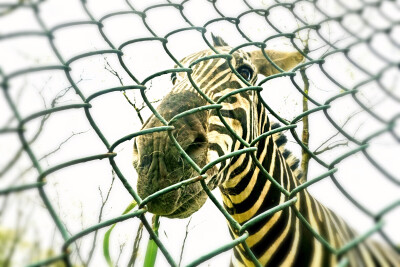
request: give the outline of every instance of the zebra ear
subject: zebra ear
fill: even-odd
[[[222,38],[211,33],[212,39],[213,39],[213,43],[214,47],[225,46],[229,46]]]
[[[272,50],[265,50],[265,52],[272,61],[279,67],[285,71],[287,71],[293,68],[297,65],[303,61],[304,57],[298,51],[294,52],[287,52]],[[261,50],[258,50],[250,52],[251,61],[256,67],[258,73],[267,76],[273,75],[281,72],[273,66],[264,55]]]

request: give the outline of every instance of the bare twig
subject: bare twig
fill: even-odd
[[[56,148],[46,154],[41,157],[40,157],[39,161],[43,160],[60,150],[64,144],[65,144],[71,139],[75,136],[82,134],[83,134],[89,131],[89,130],[85,131],[84,131],[76,133],[72,132],[72,134],[60,143],[59,144]]]
[[[75,136],[78,135],[88,132],[89,131],[85,131],[83,132],[73,133],[68,137],[61,142],[58,146],[51,151],[39,158],[38,160],[41,161],[45,159],[59,151],[62,147],[64,145],[71,139]],[[12,185],[14,184],[20,179],[28,172],[35,167],[32,165],[29,167],[28,167],[20,172],[13,180],[10,184]]]
[[[120,243],[119,250],[120,248],[119,253],[119,254],[116,261],[115,266],[118,267],[118,264],[124,249],[126,245],[126,244],[124,241],[121,245]]]
[[[303,112],[309,111],[308,102],[308,97],[310,88],[310,84],[309,79],[306,73],[306,69],[304,67],[300,69],[300,73],[304,84],[303,90],[305,95],[303,95],[302,102],[303,108]],[[301,179],[301,183],[307,181],[309,164],[311,157],[310,153],[302,147],[302,153],[301,168],[303,175]],[[309,145],[310,134],[309,129],[309,119],[308,114],[302,118],[303,125],[302,134],[302,142],[308,149]],[[303,53],[307,55],[310,52],[309,49],[310,30],[308,30],[306,39],[302,41],[304,45]]]
[[[301,167],[303,175],[301,179],[303,183],[304,182],[307,181],[308,173],[309,162],[311,157],[309,153],[304,149],[302,149],[302,154]],[[303,124],[302,137],[302,142],[308,149],[309,145],[310,134],[309,129],[309,119],[307,114],[306,116],[304,116],[302,120]],[[309,80],[304,68],[301,68],[300,72],[304,83],[304,92],[307,96],[309,93]],[[305,96],[303,96],[303,112],[309,111],[308,110],[308,98]]]
[[[73,255],[77,255],[75,256],[83,266],[84,262],[83,258],[81,254],[81,241],[83,240],[79,239],[75,241],[74,242],[75,246],[74,253]],[[66,231],[67,231],[70,236],[73,236],[73,233],[69,230],[68,226],[64,223],[64,227]]]
[[[102,202],[99,213],[98,218],[98,222],[100,223],[102,219],[104,208],[108,201],[115,179],[115,174],[113,170],[112,171],[112,180],[109,188],[105,198],[104,199],[102,191],[100,187],[98,188],[99,192]],[[98,233],[98,229],[94,232],[94,236],[92,242],[91,248],[88,254],[87,261],[86,259],[85,266],[89,266],[89,264],[92,259],[94,251],[96,246]]]
[[[324,149],[326,148],[320,149],[329,142],[338,135],[339,135],[340,132],[338,130],[337,132],[328,138],[323,142],[315,149],[313,153],[317,155],[322,153],[322,149],[323,151],[324,152],[329,150],[331,149]],[[341,126],[341,128],[344,128],[351,120],[352,119],[358,114],[364,111],[362,110],[360,110],[355,112],[348,117],[347,117],[345,121]],[[330,148],[332,149],[336,147],[338,147],[337,146]]]
[[[348,146],[349,142],[346,140],[341,140],[331,143],[324,148],[316,152],[313,153],[316,155],[318,155],[330,150],[331,150],[340,146]]]
[[[52,99],[51,106],[52,108],[56,106],[59,102],[59,100],[63,97],[74,87],[71,86],[69,86],[63,89],[59,92],[58,93],[53,100]],[[82,75],[81,73],[80,79],[74,83],[78,84],[84,80],[82,77]]]
[[[106,63],[106,66],[104,68],[108,71],[113,75],[116,76],[119,81],[122,87],[124,85],[122,77],[120,76],[118,72],[114,70],[114,69],[110,64],[106,57],[103,57]]]
[[[5,167],[1,170],[0,171],[0,177],[3,177],[17,162],[23,153],[25,148],[21,147],[14,155],[4,166]],[[28,142],[29,145],[33,144],[37,139],[40,135],[44,127],[45,123],[49,118],[51,115],[51,113],[42,117],[40,123],[39,127],[32,138]],[[73,87],[69,86],[61,90],[52,101],[51,106],[52,108],[55,107],[59,100],[61,98]],[[47,108],[44,99],[40,92],[40,94],[44,103],[44,108]],[[82,81],[83,81],[82,76],[77,82],[77,84]]]
[[[143,224],[141,221],[138,226],[138,230],[137,230],[132,252],[131,255],[129,262],[127,266],[131,266],[133,267],[136,261],[138,254],[139,249],[143,231]]]
[[[191,216],[186,226],[185,235],[182,245],[181,250],[179,262],[178,266],[179,265],[180,267],[183,257],[184,248],[186,243],[186,242],[189,232],[189,226],[192,218]]]
[[[133,99],[133,101],[129,98],[126,92],[127,91],[123,91],[123,95],[129,104],[132,106],[136,113],[142,125],[143,123],[144,125],[144,120],[141,114],[141,112],[147,105],[146,106],[143,102],[140,106],[137,105],[135,96]],[[103,57],[106,63],[106,64],[104,68],[117,78],[121,86],[124,86],[123,79],[115,69],[111,66],[106,57]],[[158,100],[150,101],[150,103],[156,103],[162,100],[160,99],[156,99]],[[150,86],[151,88],[151,83]]]
[[[141,110],[141,109],[137,107],[135,103],[132,102],[129,98],[126,93],[126,91],[124,91],[123,94],[128,103],[133,107],[142,125],[143,123],[144,125],[144,120],[140,112]]]
[[[4,176],[16,163],[23,153],[24,152],[24,148],[22,146],[14,155],[5,165],[5,166],[0,172],[0,177]],[[37,139],[42,131],[45,123],[49,117],[49,115],[47,115],[42,117],[39,127],[32,139],[28,141],[29,146],[30,145],[34,143]]]

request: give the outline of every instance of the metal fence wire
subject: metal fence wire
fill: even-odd
[[[4,69],[8,63],[0,59],[0,83],[6,106],[1,108],[9,109],[16,124],[0,128],[0,138],[14,134],[19,140],[21,149],[29,158],[38,174],[36,182],[25,184],[12,184],[0,189],[0,197],[5,198],[11,194],[24,194],[29,191],[37,191],[64,242],[58,255],[30,265],[31,266],[45,266],[61,261],[71,267],[71,244],[88,234],[116,223],[133,218],[140,220],[171,266],[178,266],[177,262],[152,229],[151,223],[145,218],[146,208],[145,203],[157,196],[190,183],[202,183],[204,189],[214,203],[238,233],[243,233],[239,238],[196,259],[188,265],[195,266],[241,243],[245,246],[246,234],[241,225],[232,218],[215,198],[202,180],[205,176],[199,176],[169,187],[144,199],[140,198],[127,174],[123,174],[115,160],[118,146],[138,136],[158,131],[170,131],[174,129],[163,119],[164,126],[135,132],[121,138],[113,143],[109,142],[91,114],[95,99],[107,97],[109,93],[133,90],[139,91],[148,107],[155,113],[154,105],[146,98],[146,92],[152,80],[160,76],[174,72],[187,72],[187,69],[169,69],[158,72],[140,81],[132,70],[127,67],[124,55],[124,49],[133,44],[152,41],[161,43],[166,53],[174,62],[178,62],[168,47],[169,38],[175,34],[185,31],[197,31],[208,46],[212,48],[208,30],[211,24],[223,21],[232,24],[247,42],[244,46],[268,47],[268,44],[276,38],[286,38],[307,60],[291,71],[271,76],[267,80],[285,76],[302,95],[316,106],[298,115],[290,122],[281,117],[268,105],[268,101],[263,101],[265,108],[284,125],[281,130],[289,130],[300,147],[308,152],[312,159],[326,170],[324,174],[309,180],[290,192],[280,188],[283,194],[289,197],[289,201],[268,211],[268,214],[289,208],[296,200],[295,196],[298,191],[302,190],[328,176],[340,191],[359,209],[376,223],[371,230],[363,233],[344,247],[335,248],[320,236],[298,212],[297,215],[302,222],[307,225],[318,240],[333,253],[340,255],[351,249],[373,233],[379,232],[388,244],[400,252],[399,247],[381,230],[386,215],[400,205],[400,200],[390,203],[379,212],[374,212],[352,197],[341,184],[335,176],[339,163],[356,154],[363,155],[380,174],[396,187],[400,186],[400,180],[393,175],[393,171],[385,169],[368,150],[368,146],[374,139],[383,134],[389,134],[399,143],[400,137],[394,128],[400,117],[400,112],[387,118],[376,112],[361,100],[364,86],[373,86],[379,90],[388,98],[399,105],[400,95],[383,82],[383,76],[390,71],[398,71],[400,64],[395,57],[388,57],[373,45],[375,39],[383,36],[398,53],[400,49],[400,41],[395,35],[400,23],[400,19],[387,14],[387,10],[393,10],[400,14],[400,3],[393,0],[359,1],[353,6],[341,0],[334,1],[341,11],[334,14],[323,1],[311,0],[281,1],[277,0],[263,9],[255,7],[246,0],[241,0],[247,9],[236,17],[227,17],[220,7],[218,0],[208,0],[203,3],[212,6],[219,16],[203,25],[192,23],[193,19],[185,13],[185,7],[193,1],[187,0],[177,3],[168,1],[139,10],[132,1],[126,0],[126,9],[97,18],[91,11],[87,0],[80,0],[80,6],[88,18],[83,21],[73,21],[49,28],[43,20],[41,9],[46,0],[21,1],[0,4],[0,12],[4,18],[19,10],[29,10],[41,27],[40,31],[23,30],[8,33],[0,32],[0,42],[8,42],[12,40],[35,36],[47,40],[59,61],[57,65],[35,66],[7,73]],[[137,203],[139,208],[125,215],[104,221],[77,233],[68,233],[46,190],[46,177],[63,169],[78,164],[106,158],[126,190]],[[45,169],[26,134],[29,129],[31,121],[55,113],[68,111],[72,109],[79,109],[83,110],[87,120],[104,146],[104,153],[75,159]],[[65,104],[46,109],[23,117],[12,95],[12,80],[46,71],[62,71],[81,102],[76,104]],[[111,88],[85,95],[71,73],[73,63],[88,57],[109,54],[117,56],[122,68],[131,79],[130,85]],[[322,113],[325,117],[355,148],[329,162],[323,160],[302,143],[295,130],[298,122],[311,113]],[[63,56],[56,44],[58,30],[69,28],[74,29],[83,25],[91,25],[97,29],[101,36],[108,45],[109,49],[92,51],[67,58]],[[351,96],[354,104],[372,119],[380,122],[380,129],[361,139],[355,137],[335,121],[330,111],[337,101],[347,96]],[[111,42],[103,27],[109,18],[127,15],[137,17],[151,35],[146,38],[136,38],[117,45]],[[320,70],[338,89],[336,95],[322,102],[312,98],[294,78],[299,75],[299,69],[317,65]],[[188,26],[179,28],[162,36],[158,36],[147,21],[147,14],[154,10],[162,10],[169,8],[176,9]],[[355,68],[363,75],[364,79],[351,87],[347,87],[336,77],[334,72],[324,67],[329,58],[338,54],[342,55]],[[276,32],[262,42],[255,42],[247,36],[241,24],[244,17],[250,14],[263,19]],[[307,51],[296,42],[297,34],[302,31],[308,31],[321,39],[328,50],[317,57]],[[351,57],[351,51],[358,45],[365,45],[367,53],[374,55],[383,67],[377,72],[372,73],[355,59]],[[278,9],[282,9],[295,17],[299,25],[296,31],[286,32],[272,22],[269,17]],[[336,42],[327,37],[320,29],[333,22],[352,38],[350,43]],[[303,10],[297,7],[302,4],[306,4],[313,8],[320,22],[311,24],[302,15]],[[350,17],[356,17],[369,34],[362,36],[359,31],[354,31],[346,21]],[[367,12],[375,12],[384,22],[385,27],[378,27],[375,22],[368,19]],[[245,149],[226,155],[225,158],[253,151],[253,142],[247,144],[242,140]],[[255,222],[266,214],[262,214],[252,219],[249,223]],[[346,266],[347,262],[343,261],[341,265]],[[260,265],[255,258],[254,263]],[[263,80],[258,86],[267,81]]]

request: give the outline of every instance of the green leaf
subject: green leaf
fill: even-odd
[[[106,260],[109,267],[113,267],[114,266],[111,258],[109,248],[109,244],[110,236],[112,231],[116,225],[117,224],[113,224],[107,232],[105,233],[103,241],[103,254]],[[130,211],[138,204],[134,201],[133,202],[129,204],[122,214],[123,215],[127,214]]]
[[[155,263],[157,255],[158,250],[158,246],[157,245],[151,237],[150,238],[147,247],[144,264],[144,267],[153,267]],[[155,215],[153,219],[154,219],[153,224],[153,230],[156,235],[158,235],[159,223],[159,216],[157,215]]]

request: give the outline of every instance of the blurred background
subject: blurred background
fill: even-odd
[[[400,163],[400,128],[397,124],[400,117],[399,65],[400,61],[400,3],[396,1],[377,1],[355,0],[345,4],[338,0],[314,1],[261,1],[225,0],[155,1],[1,0],[0,7],[0,158],[0,266],[23,266],[60,255],[64,240],[44,201],[45,197],[54,209],[54,213],[70,236],[100,222],[120,216],[133,199],[115,173],[108,159],[93,160],[59,169],[46,176],[42,192],[36,184],[41,173],[71,160],[107,153],[104,139],[111,145],[121,138],[140,130],[143,123],[151,114],[138,90],[116,91],[94,98],[86,111],[83,100],[96,92],[116,87],[137,85],[154,73],[173,68],[176,62],[169,56],[179,59],[209,47],[205,40],[211,42],[211,33],[220,36],[232,47],[251,41],[266,43],[268,48],[287,51],[300,50],[307,54],[309,64],[293,78],[281,77],[263,83],[262,97],[281,118],[291,121],[306,109],[310,110],[318,106],[312,101],[305,101],[296,85],[318,104],[324,104],[328,99],[350,90],[358,90],[356,94],[348,94],[333,101],[326,115],[322,110],[308,115],[309,149],[323,161],[329,163],[367,141],[367,154],[358,152],[339,163],[335,177],[344,190],[369,211],[369,216],[348,200],[329,177],[311,186],[308,190],[319,200],[342,217],[361,234],[376,224],[372,217],[392,204],[392,209],[383,216],[384,225],[383,232],[393,244],[400,244],[400,178],[397,168]],[[159,237],[175,260],[183,265],[232,240],[224,217],[209,200],[201,210],[188,219],[160,219]],[[133,218],[117,224],[110,238],[110,253],[115,266],[142,266],[149,234],[140,227],[140,220]],[[107,266],[103,250],[104,236],[108,226],[76,240],[71,246],[71,261],[74,266]],[[132,165],[132,139],[115,147],[114,161],[132,188],[136,188],[137,175]],[[170,75],[160,75],[147,82],[145,93],[155,107],[171,88]],[[205,262],[202,266],[228,266],[231,254],[230,250]],[[325,172],[326,168],[311,158],[307,166],[309,180]],[[304,152],[288,131],[288,148],[301,160]],[[38,112],[67,106],[66,110],[56,111],[33,118],[29,116]],[[155,266],[169,265],[160,252]],[[174,33],[172,31],[194,26],[203,27],[204,31],[193,29]],[[300,120],[296,132],[302,138],[304,125]],[[382,240],[382,234],[376,233],[372,237]],[[145,214],[150,223],[153,215]],[[213,194],[220,199],[219,193],[216,189]],[[260,49],[249,45],[248,50]]]

